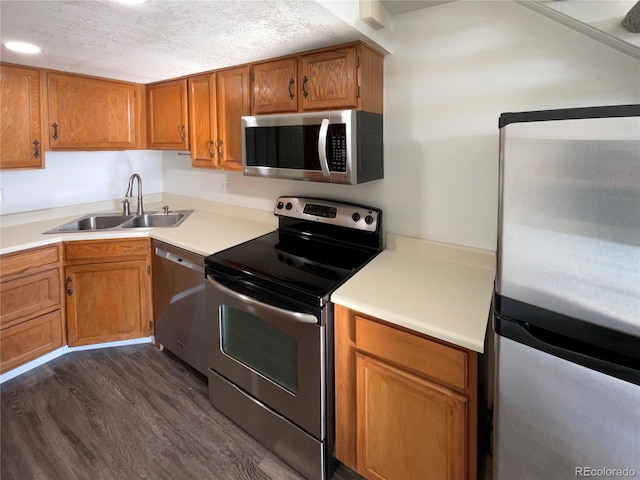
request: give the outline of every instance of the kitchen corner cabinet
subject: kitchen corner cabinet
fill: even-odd
[[[75,346],[143,337],[151,335],[153,324],[151,293],[150,239],[127,239],[125,240],[100,240],[64,242],[65,258],[65,279],[68,345]]]
[[[1,130],[0,149],[0,169],[32,169],[43,168],[44,153],[41,134],[43,114],[42,70],[37,69],[3,64],[0,68],[1,107],[0,126]]]
[[[147,113],[148,135],[148,146],[152,149],[175,150],[189,150],[188,98],[187,89],[187,79],[179,79],[147,85]]]
[[[335,313],[336,449],[336,458],[366,478],[383,480],[456,480],[476,478],[477,433],[477,353],[391,325],[336,304]]]
[[[144,86],[112,80],[53,72],[48,72],[48,96],[49,144],[51,150],[113,150],[134,149],[138,147],[138,130],[141,114],[137,95],[142,95]]]
[[[0,256],[0,374],[39,357],[64,345],[64,331],[61,278],[62,274],[62,255],[60,245],[52,245]]]

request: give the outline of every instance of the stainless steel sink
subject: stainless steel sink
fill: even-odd
[[[187,216],[181,212],[170,212],[166,214],[162,213],[149,213],[137,216],[136,216],[122,224],[122,228],[139,228],[162,227],[171,227],[178,226]]]
[[[113,230],[136,228],[167,227],[176,227],[182,223],[194,210],[177,210],[179,211],[159,212],[150,212],[140,215],[102,214],[89,214],[45,232],[45,234],[73,232],[83,232]]]

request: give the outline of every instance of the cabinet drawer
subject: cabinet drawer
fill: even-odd
[[[355,321],[356,328],[355,341],[356,348],[363,351],[437,381],[442,384],[449,385],[460,390],[466,390],[468,386],[468,362],[467,353],[449,346],[366,319],[362,317],[356,316]]]
[[[60,249],[58,245],[53,245],[49,246],[43,247],[4,255],[0,257],[0,270],[2,277],[2,281],[8,280],[11,277],[18,275],[27,273],[31,271],[40,270],[47,265],[54,264],[58,264],[60,260]]]
[[[20,322],[23,318],[48,310],[59,308],[61,301],[60,271],[58,267],[44,271],[36,273],[5,282],[0,285],[0,325],[4,328]]]
[[[0,331],[0,374],[63,346],[63,327],[61,311],[57,310],[50,313]]]
[[[116,259],[128,260],[145,258],[149,252],[149,239],[128,239],[124,240],[103,240],[72,242],[64,242],[65,254],[65,260],[67,264],[92,263],[112,262]]]

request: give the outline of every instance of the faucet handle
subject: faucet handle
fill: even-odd
[[[122,214],[127,216],[130,215],[130,205],[128,199],[125,199],[121,201],[121,202],[123,206]]]
[[[169,206],[167,205],[163,206],[162,209],[164,214],[168,214],[169,212]]]

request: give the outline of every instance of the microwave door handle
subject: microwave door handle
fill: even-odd
[[[273,306],[259,301],[246,295],[238,293],[213,279],[209,274],[206,278],[210,284],[219,291],[252,307],[266,311],[276,316],[301,323],[314,324],[318,322],[318,320],[315,316],[310,314],[292,311]]]
[[[326,147],[329,124],[330,124],[329,120],[325,118],[326,119],[322,119],[318,139],[318,152],[320,163],[320,167],[324,176],[326,177],[330,176],[330,174],[326,152]]]

